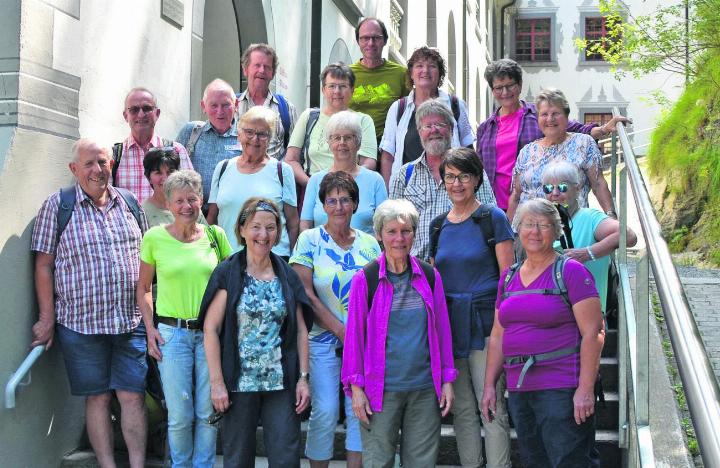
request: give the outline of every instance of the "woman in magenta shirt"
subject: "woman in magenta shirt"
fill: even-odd
[[[449,413],[454,397],[452,384],[457,374],[453,362],[451,334],[441,278],[434,268],[409,255],[419,218],[417,211],[408,200],[386,200],[377,209],[372,220],[376,234],[384,247],[384,253],[357,273],[352,279],[341,376],[346,394],[352,395],[352,407],[362,426],[363,462],[364,466],[392,466],[400,427],[403,435],[402,456],[404,466],[434,468],[439,448],[441,417]],[[376,286],[375,292],[369,291],[371,283]]]

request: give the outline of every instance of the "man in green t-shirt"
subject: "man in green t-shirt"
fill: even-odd
[[[387,113],[392,103],[401,97],[408,95],[409,91],[406,81],[406,67],[382,58],[383,47],[387,44],[388,36],[387,29],[382,21],[373,17],[367,17],[362,19],[355,30],[356,40],[361,50],[363,56],[360,60],[350,66],[356,78],[354,92],[349,107],[354,110],[370,115],[374,122],[378,144],[382,138]]]

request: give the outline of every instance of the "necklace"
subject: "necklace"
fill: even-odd
[[[459,223],[463,221],[469,217],[478,207],[479,203],[475,200],[471,205],[467,211],[459,213],[455,213],[455,205],[448,214],[448,218],[455,223]]]

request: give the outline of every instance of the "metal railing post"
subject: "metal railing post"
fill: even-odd
[[[618,382],[619,404],[618,443],[620,448],[628,449],[629,422],[628,413],[628,355],[629,351],[628,346],[626,319],[626,311],[625,294],[619,294],[618,301],[618,366],[619,378]],[[618,214],[621,234],[620,247],[616,257],[617,261],[618,272],[621,278],[628,278],[627,267],[626,242],[623,238],[624,229],[627,225],[627,195],[626,172],[624,168],[620,171],[619,192],[619,210]],[[629,288],[629,281],[621,286]]]
[[[636,330],[636,346],[637,374],[635,384],[635,413],[638,426],[647,426],[649,422],[649,345],[648,341],[649,325],[649,269],[647,251],[644,251],[638,261],[636,273],[636,301],[635,308]]]
[[[25,375],[29,373],[32,366],[39,358],[45,350],[45,345],[39,345],[34,347],[16,371],[12,375],[5,388],[5,407],[9,409],[15,408],[15,394],[17,386],[29,384],[29,382],[25,383],[21,382]]]
[[[611,193],[614,199],[617,195],[616,187],[618,154],[617,153],[617,138],[616,133],[613,132],[611,138]]]

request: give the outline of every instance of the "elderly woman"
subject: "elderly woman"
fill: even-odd
[[[308,183],[310,176],[322,170],[328,170],[334,163],[333,155],[325,128],[331,116],[342,111],[347,111],[354,91],[355,77],[351,69],[342,62],[326,65],[321,74],[322,92],[324,99],[323,109],[311,108],[304,111],[299,117],[289,141],[287,153],[284,161],[291,165],[298,185],[304,188]],[[374,123],[369,115],[362,113],[356,113],[361,128],[362,138],[356,143],[360,146],[357,151],[359,158],[359,164],[371,170],[376,169],[377,157],[377,144]]]
[[[444,283],[452,331],[453,353],[458,376],[455,382],[455,402],[453,408],[453,420],[461,463],[465,467],[478,467],[484,465],[482,454],[480,421],[478,411],[483,393],[487,353],[485,341],[492,329],[499,274],[513,263],[513,231],[503,211],[493,205],[482,205],[475,196],[483,181],[482,163],[473,150],[468,148],[449,149],[440,167],[440,173],[453,207],[431,222],[431,255]],[[495,419],[483,421],[485,432],[485,449],[488,467],[510,467],[510,442],[508,417],[503,398],[499,398]],[[497,383],[497,395],[503,395],[505,390],[504,378]]]
[[[211,274],[220,261],[232,252],[227,238],[222,228],[204,226],[197,223],[203,199],[202,181],[199,174],[191,170],[182,170],[171,175],[163,184],[167,205],[173,217],[173,223],[153,227],[146,232],[141,245],[139,277],[136,296],[147,332],[148,353],[157,360],[168,412],[168,440],[173,466],[211,466],[215,458],[217,429],[207,422],[213,410],[210,400],[210,384],[202,331],[197,320],[204,291]],[[152,281],[157,275],[157,294],[156,309],[158,325],[155,329],[153,317]]]
[[[569,103],[562,92],[552,87],[541,91],[538,95],[535,102],[537,109],[539,127],[545,137],[525,145],[520,151],[513,172],[512,191],[507,212],[508,218],[512,220],[518,205],[532,198],[543,198],[541,176],[545,167],[555,161],[566,160],[577,166],[580,171],[580,181],[578,197],[581,207],[588,207],[588,194],[591,189],[605,213],[615,217],[612,197],[602,171],[602,156],[596,142],[589,135],[578,133],[568,133]]]
[[[323,205],[319,197],[319,187],[324,177],[329,173],[341,171],[351,175],[359,187],[359,201],[357,209],[351,219],[351,226],[372,235],[372,216],[377,206],[387,198],[387,191],[382,177],[376,172],[359,165],[357,161],[357,153],[362,141],[362,131],[357,113],[349,111],[341,111],[331,117],[326,124],[325,131],[329,145],[333,155],[333,164],[329,169],[320,171],[311,176],[308,183],[302,208],[300,227],[301,231],[325,224],[328,218]]]
[[[443,58],[436,49],[424,46],[415,50],[408,61],[407,76],[408,85],[413,88],[409,95],[393,103],[387,114],[384,132],[380,147],[382,151],[381,162],[381,172],[385,180],[389,184],[390,177],[399,171],[402,165],[417,159],[422,154],[423,150],[416,124],[415,111],[419,105],[430,99],[438,98],[452,110],[454,119],[453,123],[451,147],[472,146],[474,139],[473,131],[469,122],[466,103],[455,96],[451,96],[440,89],[446,73],[446,67]]]
[[[306,454],[313,467],[326,467],[333,454],[334,433],[339,414],[338,390],[340,383],[341,360],[339,356],[345,337],[350,284],[353,274],[380,254],[380,248],[374,237],[358,229],[351,227],[351,219],[359,204],[359,188],[352,176],[342,171],[335,171],[326,175],[320,184],[319,197],[327,216],[325,224],[302,232],[290,261],[301,280],[313,306],[316,323],[310,333],[310,363],[312,398],[312,407],[307,434]],[[350,400],[345,399],[347,463],[349,467],[362,467],[362,447],[358,422],[351,410]]]
[[[153,195],[142,203],[142,207],[148,221],[150,227],[159,225],[172,223],[174,219],[172,212],[167,208],[167,201],[163,187],[169,175],[179,170],[180,164],[180,160],[178,155],[174,148],[151,148],[145,155],[143,160],[144,174],[153,190]],[[199,215],[198,221],[203,224],[207,224],[202,212]]]
[[[610,254],[619,246],[620,236],[620,224],[616,219],[610,218],[599,210],[590,208],[580,208],[578,200],[578,196],[580,180],[576,166],[565,161],[560,161],[547,166],[542,175],[542,188],[546,198],[552,202],[566,207],[570,221],[568,225],[573,247],[563,250],[564,255],[583,263],[593,276],[600,297],[602,309],[605,313],[608,290],[608,272],[611,260]],[[638,238],[632,229],[627,228],[627,247],[635,246]]]
[[[279,242],[272,251],[283,258],[288,259],[297,238],[299,226],[295,185],[291,167],[287,164],[269,157],[267,153],[268,143],[276,127],[275,122],[277,116],[275,112],[262,106],[254,106],[242,115],[237,125],[238,139],[244,151],[240,156],[218,163],[213,174],[207,219],[210,224],[217,224],[230,233],[229,239],[234,251],[243,248],[234,228],[241,208],[246,200],[255,195],[270,199],[280,207],[281,225],[285,226],[279,233]]]
[[[346,394],[351,397],[354,415],[362,422],[363,460],[365,467],[392,467],[399,435],[398,431],[402,431],[401,457],[405,466],[417,468],[435,467],[439,448],[441,418],[449,412],[453,404],[453,383],[457,374],[453,365],[450,329],[441,277],[434,268],[410,255],[419,216],[413,204],[406,200],[386,200],[376,211],[373,220],[376,235],[384,247],[384,253],[354,276],[351,284],[348,323],[343,357],[342,380]]]
[[[271,467],[299,467],[301,454],[300,435],[300,413],[309,405],[307,327],[312,325],[311,311],[307,297],[297,276],[282,258],[271,251],[280,240],[282,214],[276,204],[268,198],[252,197],[243,204],[234,231],[245,249],[232,255],[214,271],[203,298],[200,319],[204,326],[206,351],[210,377],[212,404],[217,412],[214,417],[225,415],[222,421],[224,465],[234,467],[254,467],[256,441],[255,437],[258,423],[262,418],[264,443]]]
[[[554,205],[545,199],[533,199],[520,206],[514,223],[527,256],[523,263],[502,273],[499,285],[495,322],[489,339],[487,365],[482,403],[483,418],[490,420],[496,411],[496,384],[504,365],[509,393],[509,410],[516,429],[523,464],[528,467],[599,466],[594,446],[595,428],[594,410],[595,398],[594,390],[605,333],[599,298],[592,276],[582,264],[573,259],[557,255],[552,245],[562,232],[560,217]]]
[[[484,76],[499,107],[491,116],[478,127],[477,136],[477,153],[481,157],[491,185],[497,198],[498,206],[504,210],[508,209],[512,187],[513,169],[520,149],[543,136],[538,123],[536,106],[520,99],[522,88],[522,68],[512,59],[501,59],[488,64]],[[614,117],[602,126],[595,124],[584,125],[577,121],[569,120],[566,127],[567,132],[590,134],[594,139],[598,139],[614,131],[618,122],[630,122],[624,117]]]

